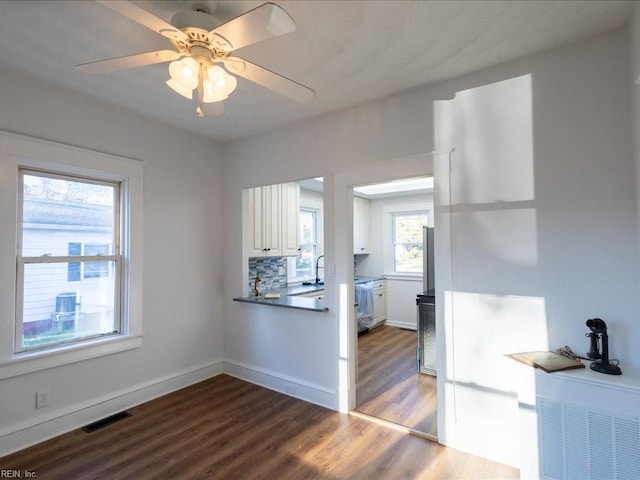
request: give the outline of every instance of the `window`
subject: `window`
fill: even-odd
[[[403,212],[392,214],[393,259],[394,272],[399,273],[422,273],[423,269],[423,227],[427,225],[427,212]]]
[[[288,266],[288,281],[298,281],[315,277],[315,262],[317,257],[318,239],[318,213],[316,210],[300,208],[300,255],[297,257],[291,257]]]
[[[19,172],[19,195],[16,320],[14,353],[37,350],[109,335],[120,334],[122,330],[120,305],[122,301],[120,238],[121,199],[120,182],[22,168]]]

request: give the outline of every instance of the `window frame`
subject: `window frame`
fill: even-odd
[[[397,275],[424,275],[424,271],[422,269],[418,272],[398,270],[398,259],[396,256],[396,247],[399,245],[406,245],[408,242],[397,242],[397,236],[396,219],[400,217],[410,217],[425,216],[425,226],[428,226],[429,222],[429,212],[426,210],[419,210],[417,211],[400,211],[391,213],[391,246],[393,262],[393,273]]]
[[[386,204],[382,206],[382,250],[384,275],[386,278],[407,279],[417,279],[423,277],[423,273],[405,272],[395,272],[395,265],[394,261],[395,255],[394,249],[393,226],[393,214],[427,213],[427,226],[433,227],[433,205],[428,202],[415,201],[417,202],[395,203]]]
[[[7,230],[0,238],[0,303],[7,306],[0,313],[0,379],[16,376],[138,348],[142,345],[144,328],[142,312],[143,302],[143,192],[144,162],[138,160],[73,146],[0,130],[0,218],[7,220]],[[64,174],[101,178],[121,182],[121,222],[122,286],[124,292],[120,309],[122,313],[122,334],[80,343],[61,345],[51,349],[14,353],[15,304],[17,279],[16,252],[18,238],[16,215],[18,207],[18,171],[20,167],[58,172]]]
[[[13,350],[14,354],[36,351],[45,351],[67,344],[87,342],[97,338],[122,334],[122,297],[125,293],[122,287],[122,256],[120,252],[121,239],[122,195],[122,185],[120,181],[109,180],[72,174],[63,174],[59,172],[19,166],[18,171],[18,196],[17,233],[18,237],[16,257],[16,293],[14,327],[14,343]],[[64,340],[56,341],[41,345],[29,347],[24,347],[24,303],[25,271],[26,265],[65,263],[69,265],[73,263],[86,263],[97,260],[102,261],[113,262],[114,300],[114,331],[106,334],[95,334]],[[22,256],[24,235],[24,175],[45,178],[74,181],[91,184],[108,186],[114,188],[113,225],[113,235],[112,239],[113,253],[106,255],[86,255],[84,251],[85,244],[81,242],[82,255],[56,255],[46,254],[39,256]],[[86,279],[82,268],[80,280]]]

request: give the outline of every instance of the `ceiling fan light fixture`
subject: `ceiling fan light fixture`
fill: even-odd
[[[237,85],[237,79],[218,66],[214,65],[208,69],[208,79],[203,82],[204,91],[203,102],[208,103],[216,102],[224,100],[234,91]]]

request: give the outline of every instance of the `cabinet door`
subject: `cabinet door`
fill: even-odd
[[[249,190],[249,208],[250,236],[249,255],[254,257],[259,256],[281,256],[281,194],[279,185],[267,186],[254,188]]]
[[[280,185],[272,185],[270,186],[261,187],[262,191],[263,213],[262,215],[263,219],[262,225],[263,229],[263,251],[266,256],[281,256],[282,252],[281,226],[282,216],[282,201]]]
[[[283,256],[297,256],[300,251],[300,195],[299,184],[295,183],[287,183],[281,185],[282,197],[282,250],[281,252]]]
[[[387,294],[386,281],[375,282],[374,293],[374,321],[377,323],[383,321],[387,319]]]
[[[263,255],[263,225],[264,221],[263,216],[263,202],[262,189],[258,187],[249,190],[249,245],[249,256],[254,257]]]
[[[354,231],[353,235],[354,241],[354,254],[365,254],[369,253],[369,205],[368,200],[358,197],[353,197],[354,205],[353,209],[354,223]]]

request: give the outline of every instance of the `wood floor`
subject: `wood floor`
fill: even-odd
[[[417,341],[416,332],[389,326],[382,325],[358,337],[358,374],[356,411],[402,425],[433,436],[437,435],[436,411],[437,407],[436,388],[436,377],[417,373],[415,352]]]
[[[223,375],[219,376],[130,409],[132,416],[89,434],[80,429],[14,454],[0,459],[0,468],[33,473],[40,479],[170,480],[201,479],[294,479],[351,479],[384,480],[407,479],[514,479],[519,477],[518,470],[459,452],[411,435],[401,433],[350,415],[342,414]]]

